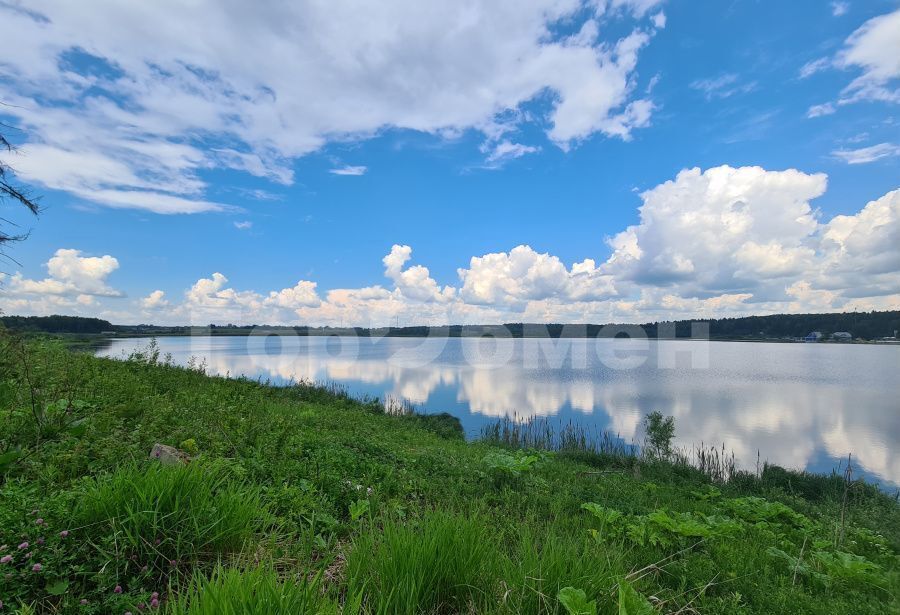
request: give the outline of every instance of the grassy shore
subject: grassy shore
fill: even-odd
[[[673,458],[661,440],[652,454],[634,455],[563,438],[528,441],[500,425],[486,442],[466,443],[454,418],[386,415],[381,404],[356,401],[328,387],[305,385],[277,388],[257,382],[208,377],[200,371],[164,365],[152,351],[118,362],[70,352],[58,342],[1,337],[0,349],[0,612],[125,613],[620,613],[898,613],[900,509],[896,500],[871,486],[834,476],[813,476],[768,466],[758,474],[728,472],[727,481],[710,479],[716,473]],[[155,443],[175,446],[191,455],[191,463],[164,465],[148,456]]]

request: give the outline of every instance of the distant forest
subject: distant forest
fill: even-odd
[[[37,332],[58,333],[97,334],[117,330],[110,322],[101,319],[72,316],[53,315],[40,317],[34,316],[27,317],[21,316],[6,316],[0,317],[0,322],[5,327],[10,330]]]
[[[710,337],[714,339],[772,339],[801,338],[816,330],[826,336],[836,332],[848,332],[855,338],[869,340],[895,336],[900,326],[900,311],[815,314],[789,314],[690,321],[686,320],[654,322],[640,325],[548,324],[513,323],[501,325],[458,325],[438,327],[411,327],[357,328],[251,325],[244,326],[224,325],[203,327],[140,325],[113,325],[106,320],[69,316],[28,317],[16,316],[0,317],[0,324],[11,330],[53,333],[91,334],[112,333],[120,336],[137,335],[244,335],[272,333],[316,336],[333,335],[416,337],[426,336],[467,337],[487,336],[506,337],[597,337],[632,336],[639,326],[647,337],[672,337],[673,328],[677,338],[691,338],[693,323],[708,323]]]

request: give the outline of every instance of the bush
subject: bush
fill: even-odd
[[[675,432],[675,422],[674,417],[662,415],[659,411],[655,411],[648,414],[644,419],[644,424],[646,436],[645,443],[645,454],[658,459],[666,459],[670,457],[672,453],[672,442]]]

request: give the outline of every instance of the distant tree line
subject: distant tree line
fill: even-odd
[[[731,318],[663,321],[639,325],[648,337],[671,337],[673,325],[676,338],[691,338],[694,324],[700,322],[709,324],[709,337],[723,339],[798,338],[815,331],[828,335],[838,332],[849,332],[853,337],[869,340],[892,336],[900,327],[900,311],[865,312],[810,314],[785,314]],[[567,325],[555,324],[546,326],[551,337],[571,336],[588,337],[626,335],[631,325]],[[526,335],[529,328],[537,325],[520,324],[505,325],[515,338]],[[583,335],[579,335],[578,326],[587,330]]]
[[[26,317],[20,316],[0,317],[0,321],[8,329],[54,333],[92,333],[115,332],[121,335],[188,335],[193,334],[226,335],[290,334],[303,336],[350,335],[361,337],[417,337],[432,336],[455,337],[541,337],[562,338],[629,337],[644,335],[650,338],[674,336],[680,338],[691,338],[694,323],[708,323],[709,336],[714,339],[760,339],[799,338],[817,330],[826,336],[838,332],[848,332],[854,337],[868,340],[892,336],[900,327],[900,311],[819,314],[786,314],[702,320],[661,321],[639,325],[629,324],[545,324],[511,323],[500,325],[455,325],[436,327],[419,326],[374,328],[249,325],[210,325],[206,327],[139,325],[113,325],[106,320],[71,316]]]
[[[101,319],[72,316],[54,315],[50,316],[0,316],[0,323],[9,330],[36,332],[94,334],[105,332],[114,331],[115,327],[110,322]]]

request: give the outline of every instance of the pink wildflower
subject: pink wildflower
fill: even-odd
[[[156,598],[155,598],[151,600],[151,608],[158,608],[159,604],[159,600]]]
[[[121,586],[120,585],[116,585],[113,591],[117,594],[121,594],[122,592],[123,591]]]
[[[39,572],[42,570],[42,566],[40,563],[36,563],[32,568],[32,571],[35,572]]]
[[[18,550],[24,550],[29,548],[30,544],[27,542],[23,542],[18,546]]]
[[[5,564],[10,563],[13,561],[13,557],[10,555],[6,555],[1,558],[0,559],[0,564]]]
[[[64,539],[68,537],[69,536],[69,532],[68,530],[64,530],[60,532],[59,536]]]
[[[44,520],[43,518],[39,518],[35,520],[35,524],[38,525],[42,525],[44,524]]]

